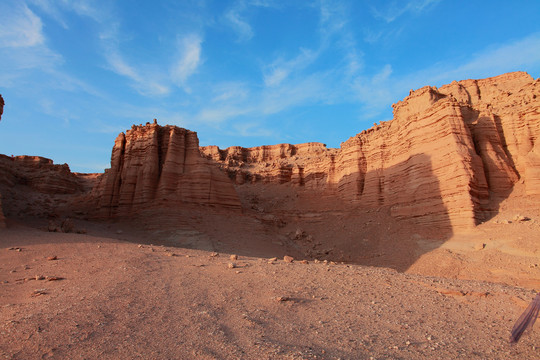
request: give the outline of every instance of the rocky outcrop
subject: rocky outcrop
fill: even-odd
[[[453,83],[440,88],[426,87],[411,92],[408,97],[394,105],[394,120],[380,124],[353,137],[341,144],[341,149],[330,149],[319,143],[295,145],[284,144],[251,148],[234,147],[222,150],[214,146],[202,147],[200,152],[220,165],[238,185],[256,182],[269,183],[286,183],[335,193],[343,199],[359,206],[372,207],[389,206],[393,216],[400,219],[411,219],[417,223],[433,226],[457,228],[471,227],[484,219],[492,199],[507,194],[519,179],[524,180],[528,195],[540,195],[540,161],[538,139],[540,135],[540,81],[532,79],[527,73],[518,72],[482,80],[467,80]]]
[[[36,156],[10,156],[0,155],[0,192],[2,196],[2,208],[5,216],[15,215],[20,216],[47,216],[55,214],[59,208],[67,204],[68,200],[71,196],[81,194],[84,190],[81,180],[77,175],[71,172],[67,164],[59,165],[53,164],[52,160]]]
[[[4,228],[6,227],[6,223],[4,213],[3,215],[2,199],[1,192],[0,195],[0,228]],[[1,94],[0,95],[0,121],[3,113],[4,104],[5,106],[4,100]]]
[[[5,103],[3,98],[1,94],[0,95],[0,120],[1,120],[3,113],[3,111]]]
[[[193,204],[236,209],[240,209],[240,202],[231,182],[225,174],[200,155],[197,133],[174,126],[159,126],[156,122],[152,124],[148,123],[144,126],[133,126],[131,130],[122,133],[116,138],[111,157],[111,168],[106,170],[94,192],[94,196],[98,201],[99,217],[129,216],[147,207],[177,207],[183,204]]]
[[[0,193],[0,228],[6,228],[7,226],[5,217],[3,212],[2,203],[2,197]]]

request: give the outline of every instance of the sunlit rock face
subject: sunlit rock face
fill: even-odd
[[[177,207],[183,204],[193,204],[234,209],[240,209],[240,202],[232,183],[222,171],[200,155],[197,133],[174,126],[162,126],[148,123],[144,126],[133,126],[131,130],[122,133],[116,138],[111,157],[111,168],[106,170],[94,193],[98,200],[99,214],[103,217],[130,215],[150,206]]]
[[[426,87],[411,92],[408,97],[394,105],[394,118],[360,133],[341,144],[340,149],[331,149],[320,143],[310,143],[297,145],[283,144],[250,148],[232,147],[223,150],[214,146],[202,147],[201,151],[207,158],[219,163],[237,185],[255,183],[277,183],[333,192],[344,200],[366,207],[390,206],[392,215],[397,218],[411,219],[421,224],[458,228],[472,227],[482,220],[490,199],[507,194],[518,180],[524,181],[528,195],[540,195],[540,152],[538,142],[540,134],[540,82],[522,71],[481,80],[468,80],[451,83],[440,88]]]

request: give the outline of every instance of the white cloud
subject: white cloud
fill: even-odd
[[[202,38],[194,33],[179,40],[178,48],[179,52],[179,59],[172,65],[171,72],[173,80],[177,86],[182,87],[188,90],[186,86],[187,79],[196,72],[197,69],[201,62],[201,48]]]
[[[377,116],[390,108],[390,104],[399,101],[408,94],[410,89],[417,89],[427,85],[436,86],[447,84],[455,80],[458,81],[471,78],[478,79],[494,76],[513,71],[540,71],[540,33],[536,33],[524,38],[504,44],[493,45],[473,55],[465,62],[451,61],[441,62],[427,68],[404,74],[393,73],[391,65],[387,64],[381,70],[371,77],[363,76],[357,77],[353,85],[359,101],[363,103],[371,116]]]
[[[267,87],[273,87],[278,86],[292,73],[297,73],[307,67],[315,61],[319,55],[319,53],[306,49],[300,49],[300,53],[294,58],[290,60],[277,59],[271,64],[267,66],[264,75],[264,82]]]
[[[374,6],[371,7],[371,10],[374,17],[381,19],[388,23],[390,23],[394,21],[401,16],[408,12],[419,13],[430,8],[440,2],[442,0],[410,0],[405,2],[399,1],[393,1],[389,3],[385,3],[382,9],[378,9]]]
[[[24,4],[19,3],[15,7],[11,7],[6,4],[0,6],[0,13],[4,14],[0,23],[0,47],[9,48],[15,48],[34,47],[43,44],[45,39],[42,30],[42,20],[35,14]]]
[[[477,78],[493,76],[512,71],[524,70],[527,68],[535,68],[540,70],[540,33],[536,33],[510,43],[493,46],[473,55],[470,61],[456,67],[448,65],[442,65],[442,69],[428,69],[427,72],[434,83],[439,83],[442,81],[460,80],[464,78],[476,77]]]
[[[225,121],[241,116],[246,115],[253,112],[253,108],[245,106],[230,106],[226,105],[221,107],[208,108],[201,110],[199,114],[195,118],[201,122],[216,125]]]
[[[241,8],[234,8],[227,11],[225,15],[225,19],[237,34],[238,36],[238,41],[247,41],[251,39],[254,35],[251,25],[249,23],[242,19],[240,14]]]
[[[215,103],[223,102],[234,103],[238,103],[247,99],[249,93],[249,89],[245,83],[237,82],[227,82],[216,85],[212,90],[213,96],[211,101]]]
[[[241,123],[235,124],[232,126],[236,132],[230,135],[239,135],[243,137],[270,137],[275,136],[275,132],[263,127],[260,123],[256,122],[243,122]]]
[[[29,4],[32,4],[38,7],[42,11],[48,15],[61,25],[64,29],[68,29],[68,26],[64,17],[61,11],[57,5],[57,3],[46,0],[29,0]]]

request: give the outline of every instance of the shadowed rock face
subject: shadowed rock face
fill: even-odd
[[[93,193],[98,200],[99,213],[101,217],[120,216],[127,216],[150,206],[163,207],[176,207],[182,204],[206,205],[240,210],[240,202],[231,182],[224,173],[200,155],[197,133],[173,126],[161,126],[149,123],[145,126],[134,126],[125,133],[121,133],[115,141],[111,159],[111,168],[107,169]]]
[[[540,135],[540,82],[522,71],[481,80],[468,80],[451,83],[440,88],[426,87],[411,92],[408,97],[394,105],[394,119],[362,132],[342,143],[340,149],[328,149],[324,144],[314,143],[295,145],[283,144],[250,148],[233,147],[222,150],[214,146],[202,147],[201,151],[208,158],[220,163],[238,185],[257,182],[268,183],[288,183],[307,188],[334,192],[344,200],[368,207],[389,206],[394,217],[437,226],[448,225],[439,222],[441,218],[454,228],[465,228],[474,226],[486,216],[490,201],[508,193],[519,179],[525,182],[527,195],[540,195],[540,152],[538,142]],[[446,214],[441,217],[441,208]]]
[[[5,228],[6,226],[5,217],[3,213],[2,202],[2,197],[0,193],[0,228]],[[1,94],[0,95],[0,121],[3,113],[4,104],[5,106],[4,100]]]
[[[5,103],[3,98],[1,94],[0,95],[0,121],[3,114],[3,111]]]
[[[26,215],[44,217],[55,215],[59,209],[64,206],[71,197],[84,193],[84,187],[79,177],[70,171],[68,164],[55,165],[51,159],[35,156],[10,156],[0,155],[0,193],[2,193],[3,211],[6,216]],[[5,228],[5,221],[1,215],[0,220]]]

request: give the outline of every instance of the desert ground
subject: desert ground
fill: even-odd
[[[224,212],[203,216],[193,210],[189,223],[183,223],[174,231],[161,229],[150,215],[143,221],[94,222],[75,220],[73,227],[83,234],[47,232],[47,220],[36,218],[8,218],[8,228],[0,230],[0,356],[6,359],[389,359],[534,359],[540,357],[540,331],[530,329],[517,344],[510,344],[509,337],[513,325],[538,290],[540,274],[537,241],[539,214],[520,197],[517,204],[503,203],[497,216],[471,231],[446,238],[396,225],[380,211],[367,214],[362,223],[390,222],[384,232],[375,231],[381,227],[350,228],[350,215],[338,214],[327,223],[314,215],[279,229],[286,235],[299,226],[312,233],[323,227],[336,238],[343,238],[348,232],[355,231],[363,238],[376,239],[378,244],[363,261],[349,262],[337,243],[335,249],[320,259],[309,257],[304,237],[268,235],[258,217],[260,208],[236,217]],[[518,204],[529,220],[515,221]],[[285,254],[295,258],[292,262],[284,261]],[[411,252],[417,254],[410,265]],[[398,235],[405,246],[399,246]]]

